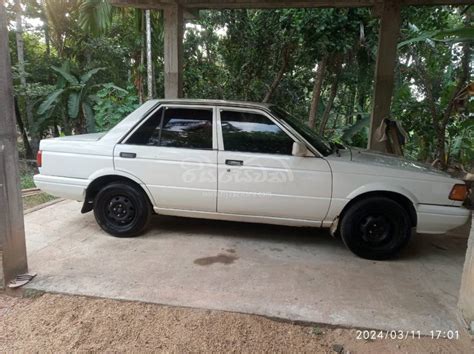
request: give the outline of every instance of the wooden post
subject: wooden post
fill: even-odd
[[[401,20],[400,11],[400,2],[396,0],[387,0],[380,4],[380,8],[375,10],[380,12],[381,19],[380,24],[375,79],[375,85],[372,114],[370,123],[370,127],[368,148],[372,150],[386,151],[386,147],[384,142],[378,142],[375,138],[375,131],[384,119],[390,117],[390,112],[394,83],[394,72],[397,60],[397,46],[399,37]]]
[[[163,11],[164,15],[164,70],[165,98],[179,98],[183,96],[182,87],[182,83],[183,69],[182,65],[183,57],[183,34],[184,30],[183,13],[182,7],[179,5],[165,7]]]
[[[458,306],[463,318],[465,319],[474,335],[474,226],[472,223],[468,223],[467,227],[470,228],[470,232],[464,267],[462,277],[462,282],[460,291],[459,302]]]
[[[23,212],[19,180],[18,155],[16,144],[17,136],[15,120],[13,90],[12,86],[11,67],[9,52],[5,4],[5,0],[0,0],[0,118],[0,288],[4,288],[7,283],[17,275],[27,272],[27,262],[24,227]]]

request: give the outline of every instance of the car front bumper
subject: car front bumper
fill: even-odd
[[[417,208],[417,233],[436,234],[443,234],[453,229],[461,226],[465,224],[471,216],[471,211],[468,210],[462,207],[419,204]]]

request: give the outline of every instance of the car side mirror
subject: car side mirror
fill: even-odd
[[[308,150],[305,144],[301,142],[298,141],[293,143],[292,151],[292,155],[295,156],[303,157],[307,155]]]

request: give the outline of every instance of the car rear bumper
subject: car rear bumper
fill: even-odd
[[[466,223],[471,216],[471,212],[463,207],[445,206],[421,204],[417,208],[417,233],[438,234],[443,234]]]
[[[35,185],[43,191],[50,194],[54,196],[80,201],[84,200],[85,191],[90,181],[86,179],[81,179],[62,177],[52,176],[37,174],[34,178]]]

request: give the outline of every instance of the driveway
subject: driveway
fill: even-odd
[[[251,313],[290,320],[379,329],[413,330],[428,334],[430,330],[453,330],[459,327],[456,309],[467,239],[459,236],[417,236],[401,258],[393,261],[377,262],[357,258],[344,248],[341,241],[320,230],[157,216],[148,232],[139,238],[119,239],[105,234],[96,224],[92,213],[80,215],[80,202],[63,201],[25,215],[29,264],[30,270],[39,274],[27,287],[46,291],[149,302],[169,305]]]

